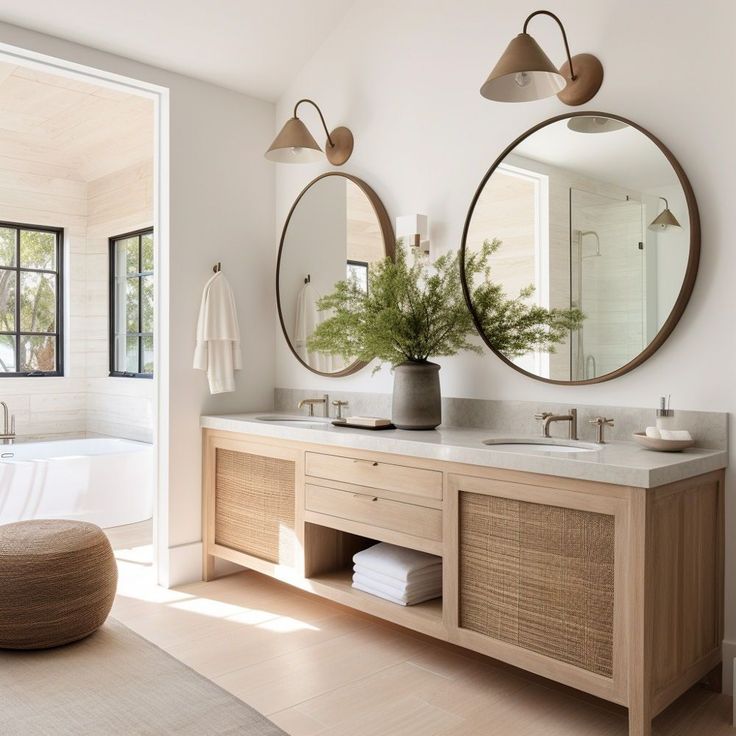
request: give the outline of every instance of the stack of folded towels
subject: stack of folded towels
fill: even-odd
[[[406,606],[413,605],[442,596],[442,560],[437,556],[384,543],[379,543],[354,555],[353,560],[354,564],[353,587],[364,592],[383,598],[397,604]]]

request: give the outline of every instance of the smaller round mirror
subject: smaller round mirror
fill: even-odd
[[[345,360],[342,356],[310,352],[307,341],[319,323],[331,315],[318,309],[319,298],[333,292],[336,282],[352,279],[367,290],[369,265],[394,254],[394,235],[387,212],[375,192],[362,180],[342,173],[330,172],[311,181],[295,201],[285,223],[280,244],[277,267],[277,305],[283,333],[293,354],[309,370],[324,376],[345,376],[365,366],[364,362]]]

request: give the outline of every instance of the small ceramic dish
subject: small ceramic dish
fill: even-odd
[[[679,452],[695,445],[695,441],[691,439],[689,440],[668,440],[648,437],[645,432],[637,432],[632,435],[636,442],[647,449],[662,452]]]

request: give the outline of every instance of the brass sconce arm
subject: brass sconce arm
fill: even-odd
[[[574,71],[572,58],[565,29],[561,21],[558,16],[551,12],[546,10],[537,10],[530,14],[526,19],[523,26],[523,33],[528,34],[527,28],[532,18],[539,15],[545,15],[552,18],[558,25],[562,35],[570,71],[570,79],[574,82],[577,78]]]
[[[308,98],[304,98],[295,103],[293,114],[294,119],[298,117],[297,112],[298,107],[303,103],[310,103],[317,111],[326,134],[328,142],[330,147],[334,148],[335,144],[326,125],[324,117],[318,105],[312,100]]]

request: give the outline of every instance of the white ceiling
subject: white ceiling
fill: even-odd
[[[150,99],[11,64],[0,63],[0,156],[21,159],[63,169],[65,177],[90,181],[152,157],[154,116],[153,105]]]
[[[194,77],[271,101],[276,100],[299,70],[344,16],[352,4],[351,0],[102,0],[1,0],[0,5],[0,20]]]

